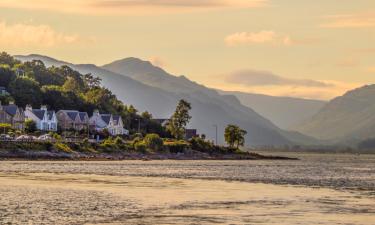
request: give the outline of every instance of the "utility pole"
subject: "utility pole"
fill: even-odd
[[[140,133],[140,118],[136,119],[138,120],[138,133]]]
[[[215,144],[218,145],[218,125],[216,124],[212,125],[215,127]]]

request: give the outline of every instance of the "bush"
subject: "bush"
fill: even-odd
[[[118,146],[120,146],[124,144],[125,142],[121,137],[117,136],[114,140],[114,143]]]
[[[31,119],[27,119],[25,122],[25,131],[28,133],[34,133],[37,129],[37,127],[35,121],[34,121]]]
[[[146,147],[145,143],[142,141],[140,142],[138,142],[134,144],[134,147],[136,151],[140,152],[145,153],[147,148]]]
[[[181,140],[166,140],[164,143],[164,145],[168,151],[169,150],[172,153],[177,153],[184,152],[188,147],[189,149],[190,145],[188,142]]]
[[[191,145],[194,151],[195,150],[205,152],[210,152],[215,150],[215,146],[210,142],[203,139],[199,137],[193,137],[190,141]]]
[[[63,143],[59,142],[60,143],[55,143],[54,146],[56,149],[56,150],[61,151],[68,153],[70,153],[74,151],[67,145]]]
[[[148,149],[157,150],[157,151],[162,149],[163,145],[163,141],[159,136],[158,134],[147,134],[144,140],[145,145]]]

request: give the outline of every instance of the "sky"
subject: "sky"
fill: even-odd
[[[375,0],[181,0],[0,0],[0,51],[5,51],[11,54],[42,54],[73,63],[91,63],[102,65],[125,57],[136,57],[147,60],[175,75],[183,75],[206,86],[226,90],[259,93],[278,96],[288,96],[304,98],[328,100],[340,95],[351,89],[375,82]]]

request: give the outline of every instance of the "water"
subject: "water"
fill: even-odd
[[[375,155],[298,154],[300,161],[150,161],[92,162],[60,162],[0,161],[0,224],[168,224],[375,224]]]

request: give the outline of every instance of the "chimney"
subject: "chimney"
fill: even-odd
[[[40,109],[46,111],[47,111],[47,106],[46,105],[42,105]]]
[[[93,116],[99,116],[100,114],[98,109],[95,109],[93,112]]]
[[[28,111],[32,111],[32,106],[29,104],[27,104],[25,110]]]

